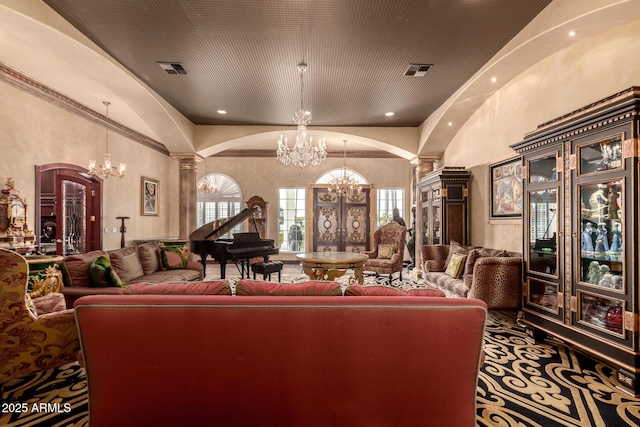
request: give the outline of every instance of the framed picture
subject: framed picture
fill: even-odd
[[[150,178],[142,177],[142,192],[141,196],[142,204],[142,216],[158,216],[158,205],[159,201],[158,199],[159,181]]]
[[[521,217],[523,209],[522,165],[522,157],[517,157],[494,164],[489,165],[491,198],[491,206],[490,219],[500,219],[517,218]]]

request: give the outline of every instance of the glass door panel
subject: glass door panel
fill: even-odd
[[[578,175],[581,175],[606,171],[623,168],[624,163],[622,157],[622,136],[620,135],[610,138],[577,147],[579,162],[578,167]]]
[[[624,237],[623,214],[624,210],[619,208],[625,204],[623,199],[624,191],[623,178],[615,181],[595,183],[580,185],[578,190],[580,198],[581,207],[580,222],[580,250],[579,281],[586,284],[622,291],[624,290]]]
[[[558,258],[557,251],[557,241],[556,237],[558,228],[557,219],[558,200],[556,188],[528,192],[529,210],[529,221],[528,225],[529,247],[529,256],[528,269],[532,271],[557,276],[557,271]]]
[[[529,285],[528,287],[529,293],[528,298],[529,302],[555,314],[558,314],[558,284],[547,282],[532,278],[528,278]]]
[[[441,213],[440,205],[436,203],[432,207],[432,226],[433,244],[441,244]]]
[[[624,301],[595,295],[588,293],[578,292],[579,309],[578,316],[579,321],[590,326],[600,328],[612,333],[622,335],[623,333]]]
[[[86,186],[72,181],[62,180],[62,199],[63,235],[64,255],[81,254],[87,252],[87,195]]]
[[[533,159],[528,162],[528,179],[529,183],[539,183],[547,181],[557,181],[557,172],[556,168],[557,164],[557,158],[555,154],[552,154],[541,158]]]

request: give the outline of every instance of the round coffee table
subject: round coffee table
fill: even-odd
[[[348,269],[353,269],[355,277],[358,283],[364,284],[363,270],[364,262],[369,258],[366,254],[347,252],[312,252],[308,253],[297,254],[296,256],[301,262],[304,273],[314,280],[334,280],[338,277],[343,276]]]

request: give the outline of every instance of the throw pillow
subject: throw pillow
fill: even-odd
[[[90,286],[97,287],[124,287],[125,285],[112,267],[107,256],[102,255],[96,258],[92,263],[90,267],[90,273],[91,277]]]
[[[337,282],[323,281],[308,281],[304,283],[298,284],[257,281],[246,279],[241,279],[236,285],[235,294],[239,296],[288,296],[292,295],[305,296],[342,296],[342,288]]]
[[[460,254],[456,254],[454,253],[446,267],[445,274],[449,275],[457,279],[461,277],[467,256]]]
[[[402,296],[405,294],[401,290],[384,286],[373,285],[371,286],[354,285],[350,285],[346,287],[344,292],[344,296]]]
[[[162,264],[164,268],[168,270],[179,269],[185,269],[187,265],[187,261],[184,257],[181,250],[177,248],[173,247],[169,247],[163,246],[160,250],[161,252]]]
[[[450,261],[453,254],[458,254],[467,255],[469,250],[469,248],[462,245],[457,242],[452,240],[450,243],[449,248],[449,253],[444,265],[448,266]]]
[[[377,258],[380,259],[391,259],[395,251],[395,245],[385,244],[379,244],[378,247],[378,251]]]
[[[133,253],[122,257],[122,261],[125,272],[126,271],[129,281],[144,276],[144,271],[138,257],[137,252]]]
[[[146,243],[138,246],[138,257],[144,273],[144,275],[149,275],[154,273],[160,270],[160,265],[158,253],[159,253],[159,245],[156,243]]]

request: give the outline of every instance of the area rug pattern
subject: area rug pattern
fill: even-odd
[[[485,337],[486,360],[480,372],[477,397],[477,426],[521,427],[574,426],[640,426],[640,401],[618,390],[614,369],[555,341],[535,346],[526,341],[522,327],[518,325],[515,312],[490,312]],[[88,426],[87,384],[83,369],[73,362],[60,368],[42,372],[5,384],[2,390],[2,403],[27,404],[27,412],[1,413],[0,425],[12,426]],[[33,411],[34,403],[42,412]]]

